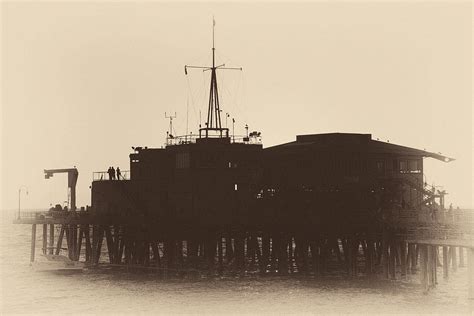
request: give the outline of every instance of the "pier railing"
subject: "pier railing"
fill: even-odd
[[[103,171],[93,172],[93,181],[97,181],[114,180],[130,180],[130,170],[124,170],[126,171],[121,171],[121,173],[120,178],[111,179],[109,174],[107,171]]]
[[[48,211],[49,210],[42,209],[39,209],[35,210],[30,210],[20,211],[20,213],[16,213],[14,218],[25,219],[25,220],[40,219],[42,215],[43,217]]]
[[[188,135],[184,135],[169,137],[167,137],[165,146],[169,146],[180,145],[194,143],[200,138],[198,134],[192,134]],[[242,135],[230,135],[229,138],[231,143],[257,144],[261,144],[262,141],[260,136],[256,137],[250,137]],[[220,138],[220,136],[208,135],[208,138]]]

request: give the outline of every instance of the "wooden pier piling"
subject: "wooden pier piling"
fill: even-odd
[[[443,251],[443,276],[444,278],[448,278],[449,276],[449,270],[448,251],[448,247],[446,246],[444,246],[442,247]]]
[[[466,248],[467,252],[468,262],[468,267],[469,289],[468,296],[470,300],[472,300],[471,304],[474,304],[474,247],[470,247],[472,248]]]
[[[457,270],[457,250],[455,246],[451,246],[450,249],[451,256],[450,254],[452,264],[452,268],[455,273]]]
[[[426,245],[418,245],[420,256],[420,269],[421,267],[420,276],[423,292],[427,292],[429,288],[428,275],[428,246]]]
[[[464,267],[465,263],[464,265],[464,249],[463,247],[459,247],[459,267]]]
[[[52,255],[54,250],[54,232],[55,234],[54,228],[54,224],[50,224],[49,239],[49,254]]]
[[[30,263],[34,262],[35,256],[36,238],[36,224],[32,224],[31,244]]]
[[[405,241],[401,241],[400,244],[400,252],[401,270],[401,275],[404,277],[406,277],[407,273],[407,246]]]
[[[61,227],[60,234],[59,234],[57,243],[55,255],[59,255],[62,247],[62,243],[65,231],[64,225],[61,225]]]
[[[43,254],[47,254],[47,224],[43,224],[43,228],[42,245],[42,250]]]

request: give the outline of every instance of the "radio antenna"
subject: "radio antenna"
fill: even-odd
[[[167,134],[169,138],[173,138],[175,136],[171,135],[173,134],[173,119],[177,118],[177,116],[176,111],[174,115],[169,115],[169,117],[165,111],[165,118],[169,119],[169,132],[168,130]]]
[[[221,113],[219,101],[217,82],[217,74],[216,76],[217,69],[222,70],[238,70],[242,71],[242,68],[225,67],[225,64],[217,65],[216,67],[215,58],[215,35],[214,37],[216,23],[213,17],[212,40],[212,66],[193,66],[185,65],[185,73],[187,76],[187,69],[201,69],[205,72],[211,70],[211,75],[210,90],[209,99],[207,121],[204,128],[200,128],[200,137],[203,130],[205,132],[205,136],[207,139],[209,131],[213,131],[220,132],[220,137],[228,137],[229,131],[227,127],[223,129],[221,122]],[[225,132],[225,135],[222,133]]]

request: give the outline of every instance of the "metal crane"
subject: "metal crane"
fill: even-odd
[[[78,177],[78,170],[74,167],[75,168],[57,169],[45,169],[44,171],[45,175],[45,179],[49,179],[51,176],[52,178],[55,173],[67,173],[68,175],[68,187],[71,199],[70,204],[70,210],[75,211],[76,209],[76,185]]]

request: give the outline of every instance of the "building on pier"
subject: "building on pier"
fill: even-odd
[[[431,206],[442,207],[442,195],[427,188],[423,176],[423,158],[430,157],[446,162],[453,159],[438,154],[372,139],[370,134],[330,133],[332,134],[298,135],[296,141],[263,149],[259,142],[232,142],[229,137],[215,138],[197,138],[195,142],[167,146],[163,148],[135,148],[135,152],[130,155],[130,179],[119,181],[94,181],[92,185],[92,208],[101,214],[141,214],[170,221],[174,223],[191,223],[204,226],[241,224],[278,225],[305,223],[325,226],[330,223],[341,227],[342,223],[369,224],[386,209],[417,210]]]
[[[429,157],[447,162],[453,159],[438,154],[372,139],[370,134],[335,133],[297,136],[296,141],[266,148],[262,147],[260,133],[253,132],[238,138],[221,124],[221,112],[217,82],[217,73],[224,70],[243,70],[216,64],[213,39],[212,66],[185,66],[185,73],[192,69],[197,69],[211,73],[207,119],[203,128],[200,124],[199,134],[180,136],[173,135],[172,121],[177,116],[165,116],[171,120],[164,148],[133,147],[134,152],[130,154],[130,175],[128,179],[119,181],[103,181],[106,177],[105,173],[92,183],[92,209],[94,213],[109,216],[140,216],[175,225],[189,224],[200,228],[244,225],[261,226],[296,227],[300,225],[315,225],[330,230],[336,227],[360,225],[369,226],[386,215],[383,211],[392,209],[413,210],[443,208],[443,192],[428,190],[423,175],[423,158]]]
[[[61,259],[62,250],[67,250],[69,261],[85,261],[90,268],[104,262],[103,249],[107,251],[109,263],[117,266],[154,268],[161,273],[204,270],[214,272],[216,268],[221,275],[227,272],[300,273],[320,275],[335,267],[355,277],[361,270],[368,274],[381,270],[385,276],[394,279],[399,270],[402,277],[420,267],[424,289],[436,285],[436,271],[439,247],[443,247],[444,275],[450,262],[455,270],[458,247],[460,263],[463,262],[464,248],[468,248],[469,267],[474,270],[474,254],[472,217],[437,218],[436,211],[444,208],[444,192],[428,187],[424,177],[423,158],[432,158],[447,162],[453,159],[438,154],[372,139],[370,134],[335,133],[297,136],[295,141],[266,148],[262,146],[260,132],[251,132],[239,137],[222,125],[217,83],[217,72],[223,70],[242,70],[215,64],[214,46],[212,52],[212,66],[185,66],[185,74],[190,68],[211,72],[211,79],[207,119],[204,127],[200,126],[198,135],[173,136],[172,121],[175,116],[169,116],[170,127],[164,148],[132,147],[129,171],[124,171],[120,180],[108,179],[107,172],[94,173],[92,185],[92,207],[78,211],[75,206],[75,188],[78,172],[75,168],[45,170],[46,178],[57,172],[67,172],[71,201],[71,210],[55,210],[32,217],[18,217],[16,223],[32,225],[30,262],[35,262],[36,225],[42,225],[42,254],[52,260]],[[471,273],[471,297],[474,297],[474,273]]]

